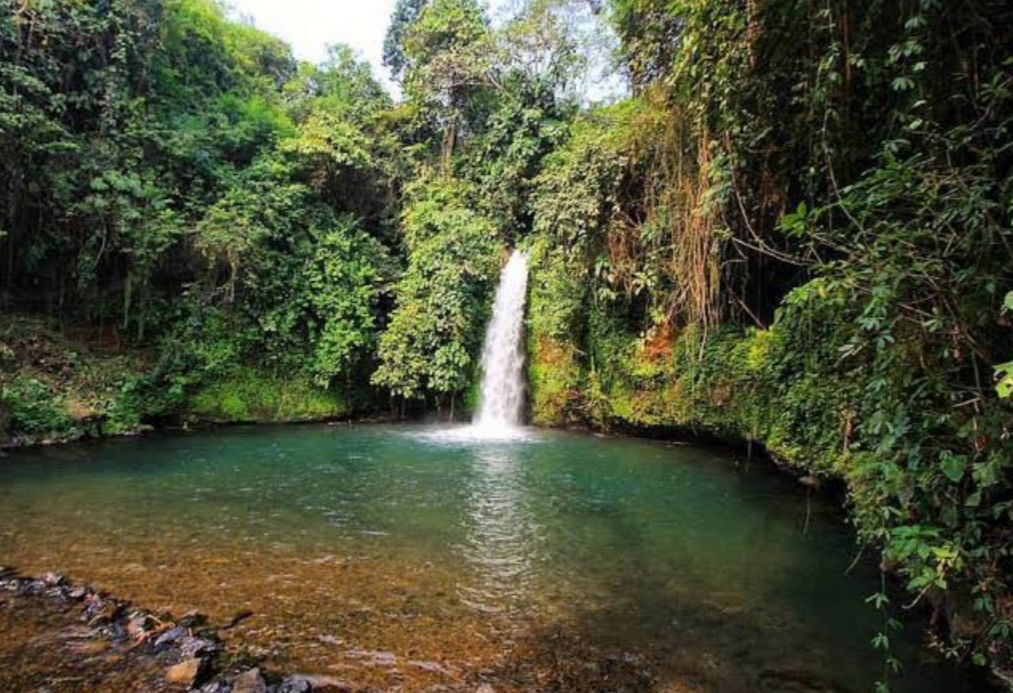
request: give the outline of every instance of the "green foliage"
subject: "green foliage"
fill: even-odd
[[[397,0],[385,37],[383,49],[383,63],[390,69],[392,76],[396,79],[400,78],[408,61],[404,51],[404,43],[406,35],[410,28],[418,19],[424,7],[428,4],[429,0]]]
[[[404,398],[420,398],[428,395],[453,395],[467,388],[474,372],[491,289],[499,267],[499,247],[491,221],[475,212],[469,197],[470,189],[465,183],[450,179],[435,178],[421,180],[409,193],[411,201],[405,208],[402,221],[410,261],[395,290],[397,304],[391,316],[389,327],[381,338],[379,352],[380,364],[373,376],[373,382]]]
[[[227,378],[214,381],[196,391],[187,407],[187,415],[214,421],[265,422],[322,420],[342,417],[349,413],[349,405],[333,390],[322,390],[304,378],[279,377],[253,369],[243,368],[232,372]]]
[[[67,432],[72,426],[72,422],[65,409],[59,401],[59,395],[41,381],[33,378],[17,378],[10,382],[5,382],[0,389],[0,406],[8,411],[8,428],[17,435],[57,434]]]
[[[1013,396],[1013,362],[996,365],[996,372],[998,380],[996,388],[1000,397],[1009,399]],[[1006,295],[1003,308],[1004,312],[1013,312],[1013,291]]]

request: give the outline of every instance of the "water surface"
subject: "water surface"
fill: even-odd
[[[240,610],[256,613],[227,636],[280,669],[337,675],[355,685],[414,690],[462,688],[489,681],[498,690],[870,690],[883,667],[869,643],[881,619],[863,600],[878,587],[878,572],[864,560],[847,572],[854,557],[853,537],[834,505],[767,467],[719,450],[651,441],[535,431],[516,441],[479,441],[410,426],[302,426],[227,429],[25,451],[0,461],[0,561],[32,574],[54,568],[151,608],[180,614],[196,608],[223,623]],[[913,623],[898,640],[909,669],[894,690],[961,691],[957,676],[927,660]]]

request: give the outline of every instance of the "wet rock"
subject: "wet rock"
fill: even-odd
[[[204,667],[204,660],[197,658],[188,658],[175,665],[169,667],[166,671],[165,677],[168,682],[173,683],[181,684],[192,687],[200,676]]]
[[[179,640],[185,637],[189,634],[189,629],[182,626],[176,626],[159,635],[154,644],[158,647],[174,643]]]
[[[307,693],[312,690],[312,686],[305,678],[296,676],[291,676],[284,679],[281,684],[277,687],[277,693]]]
[[[72,588],[67,591],[67,597],[74,600],[81,600],[85,598],[89,593],[88,587],[83,586],[77,586]]]
[[[232,683],[232,693],[266,693],[267,686],[259,668],[253,668],[242,673],[235,677]]]
[[[96,594],[93,594],[86,598],[87,605],[85,610],[85,614],[90,624],[97,624],[111,622],[117,619],[123,609],[123,605],[112,600],[107,600]]]
[[[127,634],[131,637],[138,640],[146,638],[149,628],[155,624],[147,614],[136,614],[127,622]]]
[[[293,675],[285,678],[278,688],[278,693],[305,693],[312,690],[320,689],[342,691],[350,691],[354,690],[350,683],[335,677],[316,675]]]
[[[200,693],[231,693],[233,689],[231,687],[229,683],[221,681],[211,682],[204,685],[199,689]]]
[[[180,641],[179,645],[182,656],[187,657],[193,657],[199,654],[204,654],[213,652],[219,650],[219,645],[214,641],[204,638],[188,636]]]
[[[46,572],[40,578],[43,584],[48,587],[53,587],[60,586],[66,583],[66,579],[60,574],[53,572]]]
[[[211,683],[207,683],[203,686],[201,686],[201,693],[232,693],[232,688],[227,681],[212,681]]]

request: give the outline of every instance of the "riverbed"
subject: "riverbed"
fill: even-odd
[[[308,425],[285,427],[241,427],[21,451],[0,462],[0,562],[32,575],[53,569],[156,611],[206,613],[218,624],[252,611],[224,636],[229,646],[248,651],[268,668],[333,675],[364,689],[436,690],[487,684],[495,690],[868,691],[883,674],[883,659],[870,645],[883,620],[864,600],[879,588],[880,576],[872,560],[855,559],[854,537],[835,503],[770,467],[725,450],[677,443],[531,430],[510,440],[475,440],[444,427]],[[910,620],[893,642],[907,669],[892,690],[929,691],[973,690],[952,669],[935,663],[920,642],[922,624]]]

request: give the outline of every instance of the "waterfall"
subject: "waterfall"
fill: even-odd
[[[476,427],[490,433],[501,433],[519,425],[522,419],[524,400],[524,356],[522,340],[527,281],[527,257],[515,249],[504,269],[495,296],[493,314],[486,332],[481,362],[483,375],[478,410],[473,422]]]

